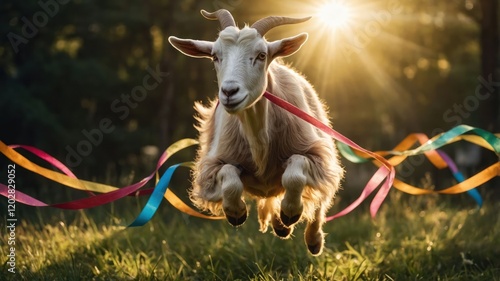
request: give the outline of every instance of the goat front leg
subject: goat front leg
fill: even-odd
[[[303,211],[302,193],[306,185],[310,180],[309,172],[311,164],[308,158],[302,155],[295,154],[288,159],[285,170],[282,176],[282,185],[285,190],[285,194],[283,199],[281,202],[281,206],[280,217],[283,224],[288,227],[299,221]]]
[[[244,223],[247,217],[247,210],[246,205],[242,199],[243,188],[243,184],[240,178],[241,171],[236,167],[230,164],[225,164],[220,170],[217,175],[217,180],[221,187],[222,195],[222,205],[227,221],[234,226],[238,226]]]

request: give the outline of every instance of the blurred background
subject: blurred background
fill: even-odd
[[[196,137],[193,103],[215,98],[217,90],[215,73],[210,60],[187,58],[168,44],[167,36],[208,40],[214,40],[219,30],[219,23],[206,20],[200,14],[200,9],[211,11],[222,8],[230,10],[240,27],[270,15],[302,17],[312,15],[314,19],[302,24],[279,27],[265,35],[270,41],[304,32],[309,33],[309,40],[299,52],[284,60],[308,78],[329,108],[335,129],[369,149],[376,150],[390,149],[411,132],[421,132],[433,136],[460,124],[467,124],[500,133],[499,97],[500,79],[499,17],[500,7],[498,0],[440,0],[287,1],[199,0],[176,1],[156,0],[139,1],[51,0],[31,1],[1,0],[0,9],[0,140],[8,144],[25,144],[35,146],[48,152],[70,167],[80,178],[123,185],[144,177],[154,169],[158,155],[170,144],[179,139]],[[498,160],[493,154],[471,146],[457,144],[447,150],[468,175]],[[400,168],[399,176],[417,184],[429,176],[433,184],[450,175],[437,173],[421,159]],[[345,162],[348,169],[345,187],[363,187],[372,170],[370,165],[355,166]],[[49,182],[40,184],[37,176],[28,175],[17,178],[27,187],[51,187]],[[177,157],[187,162],[195,155],[193,149]]]

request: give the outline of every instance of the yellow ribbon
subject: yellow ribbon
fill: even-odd
[[[90,191],[102,193],[105,193],[119,189],[113,186],[79,179],[70,177],[66,175],[40,166],[32,162],[1,141],[0,142],[0,151],[13,162],[26,169],[32,172],[40,175],[60,184],[79,190]],[[168,188],[164,197],[172,205],[179,210],[189,215],[201,218],[214,220],[223,219],[223,217],[209,216],[201,213],[193,209],[186,204]],[[186,147],[198,144],[197,140],[189,139],[183,139],[168,147],[166,150],[167,155],[171,155]]]

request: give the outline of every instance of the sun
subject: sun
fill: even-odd
[[[322,4],[317,7],[316,15],[320,21],[330,29],[336,30],[348,27],[352,19],[352,10],[351,6],[344,1],[334,0],[328,0]]]

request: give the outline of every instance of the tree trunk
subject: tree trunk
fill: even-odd
[[[161,102],[160,109],[158,114],[159,122],[159,144],[161,148],[167,147],[173,140],[174,127],[172,123],[175,117],[176,111],[176,107],[174,103],[175,90],[174,77],[173,78],[171,51],[167,51],[170,46],[165,38],[163,54],[160,63],[160,67],[161,71],[167,72],[170,74],[165,79],[163,87],[165,90]],[[176,10],[176,6],[175,1],[171,1],[167,6],[164,16],[167,20],[164,20],[161,30],[166,38],[167,34],[172,34],[171,29],[176,26],[173,21]]]
[[[481,30],[480,38],[481,54],[481,76],[480,80],[485,81],[489,81],[489,87],[483,84],[480,93],[482,97],[489,97],[481,103],[480,111],[480,123],[482,128],[494,132],[500,132],[500,118],[499,113],[500,103],[499,94],[500,86],[497,84],[500,83],[499,75],[500,61],[499,54],[500,50],[499,41],[499,18],[498,14],[499,7],[498,0],[480,0],[481,16],[480,24]]]
[[[482,101],[479,110],[481,127],[491,132],[497,133],[500,132],[500,118],[499,114],[500,102],[499,96],[500,92],[500,73],[499,18],[499,4],[498,0],[480,0],[481,17],[480,22],[481,33],[480,35],[481,57],[481,77],[478,78],[484,83],[479,82],[482,86],[480,91],[481,97],[488,97]],[[499,160],[497,156],[490,151],[483,150],[483,154],[481,158],[480,170]],[[487,183],[494,194],[498,194],[498,187],[500,184],[499,176]]]

